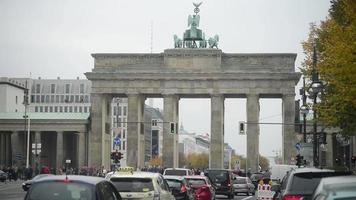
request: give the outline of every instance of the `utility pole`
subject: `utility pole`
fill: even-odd
[[[30,118],[28,114],[29,104],[29,98],[28,94],[29,92],[28,88],[27,81],[26,81],[24,93],[24,99],[25,113],[23,117],[24,117],[25,121],[25,133],[26,131],[26,120],[27,122],[27,137],[26,160],[26,168],[30,167],[29,166],[29,162],[30,142]]]

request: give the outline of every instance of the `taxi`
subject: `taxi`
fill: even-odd
[[[173,200],[176,198],[172,194],[167,183],[161,174],[157,173],[146,172],[134,171],[134,169],[130,167],[120,167],[117,171],[111,172],[107,174],[105,178],[111,181],[115,187],[120,193],[123,200],[129,200],[133,199],[138,200],[138,199],[143,200]]]

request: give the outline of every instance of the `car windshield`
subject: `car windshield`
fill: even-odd
[[[194,187],[198,187],[203,186],[207,184],[204,179],[188,179],[188,183],[192,185]]]
[[[319,173],[313,172],[315,173],[299,173],[295,174],[292,180],[291,187],[290,187],[293,192],[296,192],[306,194],[312,194],[314,190],[315,190],[321,179],[321,178],[331,176],[331,173]]]
[[[75,182],[68,182],[70,183],[62,182],[42,182],[33,185],[26,198],[26,200],[47,200],[51,199],[62,200],[79,200],[83,199],[90,200],[95,199],[95,191],[94,193],[95,188],[92,186],[88,184]]]
[[[211,181],[215,183],[226,183],[227,185],[228,179],[228,172],[226,171],[222,171],[218,170],[214,171],[215,170],[210,170],[208,173],[208,175]]]
[[[246,179],[243,179],[239,178],[235,180],[234,179],[234,183],[239,184],[246,184],[246,182],[247,184]]]
[[[187,174],[186,170],[165,170],[164,176],[165,175],[170,175],[183,176],[187,175]]]
[[[180,188],[182,184],[183,183],[179,180],[173,179],[166,179],[167,182],[170,188]]]
[[[148,178],[137,178],[135,177],[131,178],[117,177],[113,177],[109,180],[115,185],[116,189],[120,192],[147,192],[155,190],[152,182],[152,179]]]

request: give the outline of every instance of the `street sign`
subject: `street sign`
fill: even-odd
[[[119,137],[115,137],[113,140],[114,147],[115,146],[119,146],[121,143],[121,141]]]
[[[299,153],[300,149],[301,151],[301,144],[300,143],[296,143],[295,146],[295,147]]]

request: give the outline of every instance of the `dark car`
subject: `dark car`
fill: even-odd
[[[233,181],[233,175],[231,170],[223,169],[209,169],[205,171],[205,174],[210,180],[214,185],[215,189],[216,189],[215,192],[216,195],[225,195],[229,198],[232,199],[234,198]]]
[[[181,176],[164,176],[164,178],[169,186],[176,200],[193,200],[195,199],[193,190],[190,186],[185,178]]]
[[[34,182],[25,196],[25,200],[34,200],[32,199],[41,200],[68,200],[66,199],[79,200],[83,199],[88,200],[121,200],[121,197],[119,193],[115,188],[114,185],[107,180],[99,177],[82,176],[72,175],[60,175],[58,176],[50,176],[44,177]]]
[[[237,177],[233,180],[233,184],[235,195],[237,195],[239,193],[243,193],[247,195],[251,195],[250,194],[254,195],[255,193],[255,188],[251,180],[247,177]]]
[[[258,188],[258,185],[259,181],[263,179],[264,177],[265,179],[265,175],[262,173],[255,173],[251,175],[250,180],[251,180],[253,184],[256,189]]]
[[[1,170],[0,171],[0,180],[1,182],[5,182],[6,181],[8,177],[7,173]]]
[[[272,190],[276,192],[275,199],[282,200],[297,200],[301,199],[306,200],[310,200],[313,193],[315,189],[318,185],[321,179],[325,177],[330,177],[335,176],[346,175],[350,172],[336,172],[333,170],[324,169],[310,168],[297,168],[289,171],[285,176],[282,181],[281,185],[272,186]]]
[[[28,180],[22,183],[22,187],[24,191],[28,191],[28,190],[34,182],[44,177],[52,175],[53,174],[40,174],[34,177],[30,180]]]
[[[205,176],[193,175],[195,176],[185,176],[186,180],[187,179],[189,186],[190,184],[195,193],[196,200],[214,200],[215,198],[215,189],[214,187],[208,178]]]

